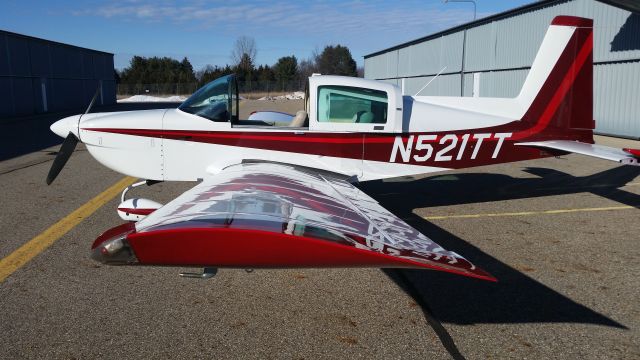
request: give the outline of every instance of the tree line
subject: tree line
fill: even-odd
[[[272,88],[265,90],[299,90],[287,88],[292,83],[303,84],[311,74],[318,73],[329,75],[362,76],[362,69],[357,69],[356,64],[348,48],[341,45],[326,46],[321,52],[315,50],[309,59],[298,60],[294,55],[280,57],[274,65],[254,65],[257,52],[254,39],[244,36],[237,39],[236,43],[231,55],[232,63],[224,66],[216,66],[208,65],[196,72],[186,57],[180,61],[167,57],[153,57],[147,58],[135,55],[132,59],[129,66],[115,75],[120,84],[124,84],[134,87],[141,87],[145,84],[163,84],[167,93],[177,93],[196,83],[199,88],[208,82],[225,75],[235,73],[239,82],[245,91],[258,90],[264,90],[265,85]]]
[[[153,57],[147,58],[139,56],[134,56],[130,62],[130,66],[116,74],[116,79],[121,84],[125,84],[129,85],[133,88],[139,88],[136,92],[144,90],[142,87],[147,84],[156,84],[160,87],[157,91],[163,93],[178,93],[190,84],[197,82],[197,80],[192,65],[186,57],[181,61],[176,60],[168,57]]]

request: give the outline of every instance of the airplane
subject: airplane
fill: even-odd
[[[55,121],[50,130],[65,139],[47,177],[48,185],[58,176],[79,141],[97,161],[118,172],[144,180],[123,190],[118,213],[126,222],[101,234],[92,245],[92,258],[105,264],[198,267],[204,272],[181,274],[186,276],[209,278],[220,268],[363,267],[419,268],[437,270],[489,281],[498,280],[453,251],[446,250],[377,203],[353,184],[374,180],[542,158],[576,153],[638,166],[640,159],[640,149],[619,149],[593,144],[593,20],[571,16],[557,16],[552,20],[520,92],[515,98],[406,96],[397,85],[368,79],[315,74],[308,79],[303,109],[294,115],[259,111],[246,120],[239,119],[240,96],[234,75],[224,76],[205,85],[175,109],[104,113],[87,113]],[[164,205],[148,199],[124,197],[131,188],[166,181],[199,181],[196,186]]]

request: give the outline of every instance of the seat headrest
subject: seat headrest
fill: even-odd
[[[375,118],[374,114],[371,112],[367,112],[369,111],[365,112],[360,116],[359,123],[373,123]]]
[[[292,120],[289,126],[292,127],[307,127],[308,125],[308,115],[306,111],[302,110],[301,110],[297,112],[295,116]]]

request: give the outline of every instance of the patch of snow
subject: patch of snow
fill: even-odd
[[[257,99],[259,100],[297,100],[304,99],[305,93],[301,91],[298,91],[293,93],[284,95],[276,96],[268,96]]]
[[[118,100],[119,104],[121,102],[183,102],[188,98],[182,96],[159,97],[147,95],[135,95],[128,98]]]

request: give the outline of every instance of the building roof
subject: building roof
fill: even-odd
[[[0,29],[0,34],[4,34],[25,39],[33,40],[50,43],[62,46],[67,47],[88,51],[105,54],[114,56],[114,54],[108,52],[81,47],[69,44],[59,42],[45,39],[31,36],[12,32]]]
[[[481,25],[512,16],[545,7],[550,5],[572,1],[573,0],[541,0],[529,4],[479,19],[466,23],[438,32],[388,48],[364,55],[365,59],[388,52],[433,39],[469,28]],[[636,0],[594,0],[634,12],[640,12],[640,1]]]

